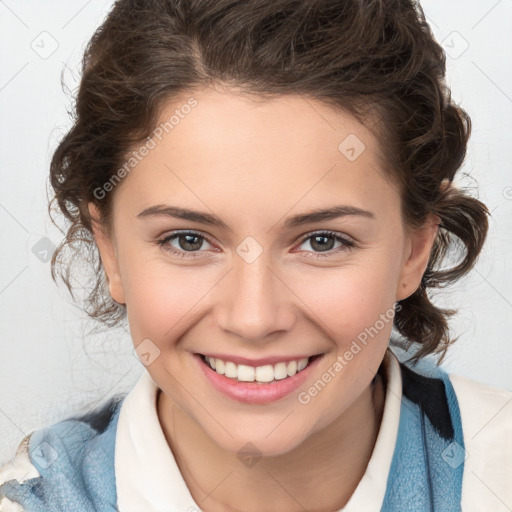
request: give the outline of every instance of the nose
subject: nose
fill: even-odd
[[[243,340],[263,343],[267,341],[269,336],[278,332],[282,334],[291,329],[296,319],[296,307],[294,303],[294,294],[290,288],[291,284],[282,279],[271,265],[265,251],[254,261],[249,263],[239,256],[235,255],[233,267],[218,291],[222,295],[218,298],[215,317],[220,328],[237,336]]]

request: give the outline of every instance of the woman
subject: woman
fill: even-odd
[[[67,236],[51,263],[69,285],[73,270],[64,250],[73,247],[92,255],[99,271],[86,308],[91,316],[111,326],[127,318],[137,356],[146,370],[132,391],[83,418],[74,418],[32,433],[23,440],[13,461],[2,469],[2,506],[26,510],[215,511],[495,510],[512,503],[510,487],[512,412],[505,408],[512,394],[443,371],[424,357],[446,352],[451,343],[447,319],[453,312],[433,305],[428,290],[456,281],[473,267],[487,235],[487,207],[451,184],[464,159],[470,128],[470,117],[454,103],[444,82],[445,56],[428,28],[420,7],[410,1],[357,1],[119,0],[88,46],[76,106],[76,123],[57,148],[50,168],[56,203],[70,222]],[[389,345],[415,345],[414,367],[399,362]],[[440,270],[444,255],[458,241],[465,248],[457,265]]]

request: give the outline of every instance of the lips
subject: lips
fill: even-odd
[[[318,354],[310,357],[309,362],[306,367],[292,376],[288,376],[282,379],[274,379],[269,382],[261,382],[253,381],[251,382],[241,381],[236,378],[227,377],[218,373],[208,364],[204,355],[196,353],[193,357],[199,367],[198,369],[207,379],[214,389],[231,399],[249,404],[263,404],[273,402],[283,398],[289,395],[301,385],[302,385],[311,374],[319,363],[324,354]],[[284,362],[282,358],[277,364]]]

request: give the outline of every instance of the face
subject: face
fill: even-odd
[[[349,114],[338,112],[321,103],[296,96],[257,102],[233,91],[207,90],[172,100],[160,114],[165,123],[177,109],[182,113],[171,129],[163,130],[141,160],[114,190],[112,235],[95,228],[95,236],[107,274],[112,298],[125,305],[134,346],[141,347],[147,370],[168,399],[219,447],[234,453],[250,440],[265,455],[284,454],[339,419],[369,387],[388,346],[395,302],[412,294],[419,285],[437,229],[433,218],[422,229],[408,230],[401,219],[399,192],[381,168],[378,140]],[[224,372],[239,371],[235,377],[221,376],[207,366],[200,354],[227,360]],[[292,377],[294,362],[308,356],[308,365]],[[274,379],[271,383],[245,382],[255,373],[259,380]],[[276,369],[269,378],[269,363]],[[180,108],[188,102],[194,108]],[[329,213],[309,215],[321,210]]]

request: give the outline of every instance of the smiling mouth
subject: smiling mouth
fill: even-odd
[[[241,364],[236,364],[233,362],[198,354],[201,358],[204,364],[217,374],[222,375],[236,382],[253,382],[257,384],[271,384],[288,379],[303,371],[306,368],[315,360],[324,354],[317,354],[312,356],[285,362],[280,362],[273,364],[267,364],[259,366],[253,366]]]

